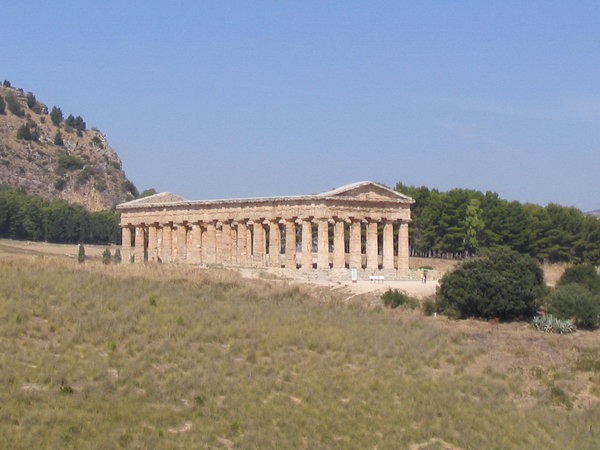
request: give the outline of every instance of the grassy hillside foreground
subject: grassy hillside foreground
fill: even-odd
[[[83,265],[53,258],[17,256],[0,258],[0,441],[5,447],[104,448],[126,447],[363,448],[440,448],[441,441],[463,448],[597,448],[600,444],[600,334],[581,331],[572,336],[544,335],[523,324],[496,324],[425,317],[418,313],[343,304],[332,292],[291,286],[276,280],[242,280],[236,273],[221,271],[194,272],[191,268]]]

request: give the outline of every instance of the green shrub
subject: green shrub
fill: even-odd
[[[107,247],[103,252],[102,256],[102,260],[103,264],[110,264],[111,262],[112,256],[110,251]]]
[[[600,294],[600,277],[595,267],[591,264],[587,263],[577,265],[567,268],[559,280],[558,285],[561,286],[576,283],[584,286],[593,293]]]
[[[26,97],[27,106],[31,109],[32,108],[36,105],[37,101],[35,95],[31,92],[27,92]]]
[[[64,144],[64,143],[61,132],[59,131],[57,131],[54,138],[54,144],[58,146],[63,146]]]
[[[418,305],[418,301],[405,293],[400,291],[396,289],[390,289],[384,293],[381,298],[385,306],[393,308],[397,308],[399,306],[406,306],[411,309],[415,309]]]
[[[17,134],[17,138],[25,140],[39,142],[40,132],[36,126],[32,126],[28,123],[27,123],[18,128]]]
[[[84,262],[86,258],[84,246],[81,244],[79,244],[78,257],[78,261],[79,263],[83,263]]]
[[[444,275],[440,283],[438,302],[442,310],[448,314],[463,318],[471,317],[496,318],[503,320],[510,320],[530,317],[534,315],[537,310],[539,300],[545,292],[543,273],[538,263],[530,257],[506,248],[502,248],[489,253],[486,257],[466,261],[458,265],[456,269]]]
[[[123,185],[125,191],[129,192],[136,198],[140,197],[139,196],[139,192],[137,188],[134,183],[129,180],[126,180]]]
[[[600,295],[594,294],[582,284],[572,283],[571,284],[561,285],[550,294],[547,299],[547,306],[550,313],[561,319],[573,319],[577,326],[583,328],[594,328],[598,326],[600,318]]]
[[[119,263],[123,260],[122,259],[121,253],[119,248],[118,247],[115,251],[113,258],[113,260],[115,263]]]
[[[6,87],[11,87],[11,82],[7,80],[4,80],[3,82],[3,86]]]
[[[66,183],[67,183],[65,179],[61,177],[56,180],[54,184],[54,188],[59,191],[62,191],[66,185]]]
[[[438,312],[438,307],[435,301],[435,299],[429,298],[428,298],[423,302],[422,307],[423,313],[428,316],[430,316]]]
[[[20,103],[14,94],[14,93],[11,92],[6,95],[6,101],[9,111],[10,111],[14,114],[19,117],[24,117],[25,114],[22,107]]]
[[[5,114],[6,106],[6,104],[3,98],[0,95],[0,114]]]
[[[58,157],[58,164],[59,168],[67,170],[77,170],[83,168],[85,162],[81,158],[64,153]]]

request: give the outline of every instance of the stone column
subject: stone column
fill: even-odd
[[[310,219],[302,219],[302,233],[301,237],[302,241],[301,243],[302,247],[301,266],[302,270],[312,270],[313,267],[312,262],[312,223]]]
[[[404,270],[409,269],[409,236],[408,223],[401,223],[399,228],[398,243],[398,270]]]
[[[334,226],[334,243],[333,266],[334,269],[341,269],[345,268],[345,247],[344,224],[344,220],[337,219]]]
[[[255,266],[260,267],[264,266],[265,255],[266,251],[265,246],[266,242],[265,237],[265,232],[262,220],[255,220],[253,223],[253,261]]]
[[[285,263],[285,267],[291,269],[296,269],[296,224],[294,219],[286,219],[285,225],[286,227],[286,244]]]
[[[135,230],[135,255],[134,259],[135,263],[143,263],[145,259],[145,232],[144,225],[136,225]]]
[[[245,221],[238,222],[237,241],[237,264],[243,267],[248,265],[248,257],[247,250],[248,252],[247,242],[249,234],[247,224]]]
[[[200,264],[202,260],[201,255],[201,237],[202,231],[199,223],[194,223],[191,230],[192,240],[191,247],[188,253],[188,262],[195,264]]]
[[[162,259],[164,263],[169,263],[173,261],[172,242],[172,228],[171,223],[165,223],[163,227],[162,253]]]
[[[157,233],[157,224],[153,223],[148,226],[148,262],[158,262],[158,255],[157,246],[158,242]]]
[[[222,243],[222,225],[219,221],[215,225],[215,242],[214,246],[215,250],[215,264],[220,264],[222,261],[222,251],[221,247]]]
[[[383,233],[383,269],[394,270],[394,256],[393,233],[393,222],[385,220],[384,224]]]
[[[206,259],[205,264],[216,264],[216,226],[214,221],[212,221],[207,223],[206,238]]]
[[[237,225],[236,223],[232,221],[231,224],[231,239],[230,252],[231,264],[233,265],[237,265]]]
[[[318,244],[317,265],[317,269],[324,270],[329,269],[329,247],[328,228],[329,224],[327,218],[319,218],[318,221]]]
[[[354,268],[361,269],[362,265],[361,254],[361,229],[362,225],[361,221],[353,219],[351,223],[350,234],[350,260],[349,264],[350,268]]]
[[[128,226],[123,226],[122,229],[122,263],[131,263],[131,228]]]
[[[269,221],[269,265],[273,267],[280,267],[281,239],[281,234],[279,226],[279,219],[274,219]]]
[[[177,262],[181,263],[185,263],[187,258],[187,229],[186,224],[182,223],[177,225],[177,230],[176,228],[177,238]]]
[[[163,229],[161,225],[157,223],[157,259],[159,262],[163,262]]]
[[[378,270],[378,239],[377,233],[378,222],[369,220],[367,227],[367,269],[374,270]]]
[[[221,251],[221,263],[227,265],[231,264],[231,256],[232,234],[231,226],[230,222],[223,222],[222,225],[220,253]]]

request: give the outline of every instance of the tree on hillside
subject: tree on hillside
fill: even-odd
[[[62,111],[59,107],[53,106],[50,115],[52,122],[57,127],[61,125],[63,121],[63,115]]]
[[[480,216],[481,216],[480,202],[476,199],[471,199],[468,204],[466,210],[466,216],[464,222],[465,235],[464,250],[471,254],[476,254],[480,247],[481,233],[485,226],[483,221]]]
[[[7,80],[4,80],[3,82],[3,86],[6,87],[11,87],[11,82]]]
[[[17,132],[17,138],[30,141],[34,141],[39,142],[40,132],[36,126],[32,126],[31,127],[29,123],[25,123],[19,128]]]
[[[54,144],[58,146],[63,146],[64,144],[64,143],[61,132],[59,131],[57,131],[54,138]]]
[[[36,105],[37,101],[35,95],[31,92],[27,92],[26,97],[27,106],[31,109],[32,108]]]
[[[153,188],[152,188],[144,190],[142,193],[139,194],[139,198],[142,198],[157,194],[157,191]]]
[[[5,114],[6,104],[1,95],[0,98],[0,114]]]
[[[19,117],[24,117],[25,114],[21,106],[21,105],[13,92],[9,92],[6,96],[6,101],[9,111],[10,111],[15,115]]]

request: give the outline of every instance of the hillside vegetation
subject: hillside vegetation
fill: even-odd
[[[440,448],[445,443],[464,448],[599,448],[600,436],[600,353],[597,332],[580,332],[567,336],[543,334],[525,324],[497,324],[422,316],[420,312],[344,303],[343,294],[289,285],[281,280],[244,280],[236,273],[212,269],[200,271],[188,267],[82,264],[50,258],[6,257],[0,259],[0,440],[6,447],[35,448],[204,448],[209,447],[284,448]]]
[[[33,93],[12,87],[6,80],[0,87],[0,184],[5,184],[48,199],[59,198],[82,205],[93,211],[111,209],[117,204],[134,198],[137,193],[135,186],[127,179],[117,153],[110,146],[105,135],[96,128],[89,129],[82,116],[65,115],[59,107],[54,107],[49,111],[47,106],[38,100]]]

